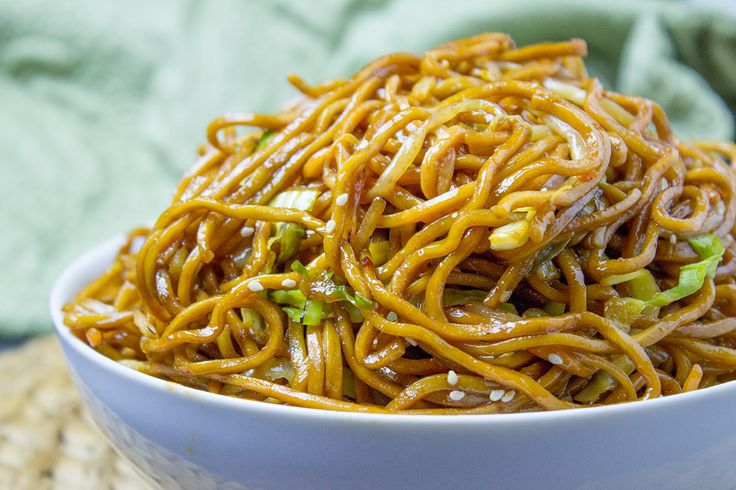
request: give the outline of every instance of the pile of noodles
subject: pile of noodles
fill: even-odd
[[[516,47],[508,35],[491,33],[449,43],[421,55],[395,54],[379,58],[348,79],[311,86],[294,76],[290,80],[304,95],[277,115],[232,113],[212,122],[197,165],[182,179],[171,204],[151,228],[131,233],[112,266],[65,307],[68,328],[100,353],[146,373],[212,392],[273,403],[344,411],[454,414],[550,410],[642,400],[711,386],[736,378],[736,249],[733,232],[736,209],[735,145],[729,143],[680,141],[672,133],[661,107],[649,100],[604,90],[582,64],[587,45],[581,40]]]

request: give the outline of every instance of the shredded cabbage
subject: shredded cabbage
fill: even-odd
[[[307,299],[305,295],[299,290],[272,290],[269,295],[272,301],[279,304],[289,305],[295,307],[302,308],[305,306]]]
[[[529,233],[530,223],[525,219],[513,222],[499,227],[493,230],[489,237],[490,245],[490,249],[499,251],[510,250],[518,248],[525,244],[529,239]]]
[[[323,319],[327,316],[328,311],[325,307],[325,303],[321,301],[308,299],[304,308],[301,323],[308,326],[319,325]]]
[[[634,286],[634,297],[613,298],[607,301],[605,307],[607,316],[622,325],[630,326],[646,307],[662,307],[684,298],[700,290],[705,282],[706,277],[714,277],[717,266],[721,260],[725,249],[717,236],[710,234],[689,239],[689,242],[701,259],[700,261],[681,267],[677,285],[667,290],[655,292],[652,287],[654,280],[651,274],[637,274],[634,278],[629,280]],[[645,296],[651,293],[655,293],[647,299]]]
[[[277,237],[279,240],[280,246],[277,258],[277,263],[285,263],[295,255],[299,249],[299,243],[306,235],[306,231],[301,225],[294,223],[288,223],[277,231]]]
[[[558,316],[563,314],[566,307],[565,303],[555,302],[556,301],[551,301],[544,305],[543,310],[551,316]]]
[[[611,298],[604,306],[604,316],[613,321],[621,328],[629,330],[632,323],[646,308],[666,306],[698,291],[703,285],[706,277],[714,277],[716,270],[725,250],[719,238],[709,234],[689,239],[689,243],[701,259],[699,262],[686,265],[681,268],[677,285],[665,291],[660,291],[651,273],[645,269],[634,273],[609,277],[608,284],[625,283],[633,297]],[[586,403],[593,403],[603,394],[617,386],[617,381],[607,372],[599,371],[592,378],[587,387],[575,396],[575,400]],[[618,356],[612,361],[627,374],[631,374],[634,369],[633,363],[627,356]]]
[[[443,299],[444,306],[461,306],[466,304],[471,301],[480,302],[481,304],[488,294],[486,291],[472,289],[466,290],[448,288],[444,290]]]
[[[390,252],[390,243],[386,240],[379,241],[373,241],[369,244],[368,248],[371,259],[374,264],[378,266],[382,265],[388,261]]]
[[[294,189],[282,192],[278,194],[269,202],[268,206],[280,208],[289,208],[304,211],[311,211],[320,193],[320,192],[314,189]]]
[[[603,394],[617,387],[618,383],[607,371],[599,370],[591,379],[589,384],[574,397],[575,400],[584,403],[594,403]],[[613,363],[629,375],[634,371],[635,367],[632,361],[627,356],[619,355],[612,359]]]
[[[256,146],[256,150],[257,150],[263,147],[276,133],[276,132],[270,130],[266,130],[261,136]]]
[[[282,305],[282,309],[292,321],[305,325],[319,325],[324,319],[334,316],[329,303],[345,302],[345,306],[350,316],[352,321],[362,321],[363,317],[360,309],[371,309],[374,303],[357,292],[353,292],[348,286],[336,284],[332,278],[332,274],[326,271],[316,270],[310,270],[296,259],[291,265],[292,270],[308,277],[309,281],[316,286],[317,291],[315,294],[324,299],[308,298],[301,290],[274,290],[270,292],[269,297],[273,302]]]

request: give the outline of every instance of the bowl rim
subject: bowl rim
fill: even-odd
[[[266,415],[282,415],[328,422],[349,422],[353,424],[377,424],[412,426],[430,424],[452,427],[473,426],[478,424],[491,425],[522,425],[565,421],[599,419],[617,415],[634,416],[649,411],[658,411],[678,405],[706,402],[708,398],[730,391],[736,392],[736,380],[700,390],[653,399],[609,405],[566,410],[495,414],[460,414],[454,415],[404,414],[347,412],[267,403],[207,392],[155,377],[125,366],[96,351],[72,334],[70,329],[64,324],[61,308],[74,294],[73,285],[79,281],[79,276],[88,275],[90,271],[99,271],[109,263],[109,257],[123,244],[124,236],[120,235],[99,244],[88,250],[65,267],[52,286],[49,299],[49,306],[56,333],[61,342],[91,363],[140,386],[180,398],[195,399],[204,404],[210,404],[232,410],[249,411]]]

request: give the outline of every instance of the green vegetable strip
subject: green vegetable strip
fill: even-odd
[[[517,309],[513,304],[509,303],[502,303],[499,307],[500,310],[516,315],[520,315]]]
[[[390,253],[390,243],[386,240],[379,241],[374,241],[370,243],[368,247],[370,256],[373,263],[377,266],[382,265],[388,261]]]
[[[304,228],[298,224],[292,223],[287,223],[280,231],[280,249],[277,260],[279,263],[283,264],[298,253],[300,241],[305,237],[306,233]]]
[[[360,294],[360,293],[356,292],[353,299],[352,303],[356,306],[360,308],[368,309],[373,307],[373,302]]]
[[[301,323],[302,319],[303,309],[299,308],[291,307],[282,307],[282,310],[286,313],[288,318],[292,321],[296,323]]]
[[[291,269],[295,272],[302,274],[306,274],[309,272],[307,268],[298,260],[294,260],[291,265]]]
[[[275,290],[270,292],[270,297],[273,302],[280,304],[290,305],[291,306],[300,308],[304,308],[307,301],[307,299],[301,291],[297,290]]]
[[[283,305],[282,309],[292,321],[306,325],[318,325],[326,318],[332,315],[332,311],[325,302],[307,298],[300,290],[277,290],[271,291],[269,297],[273,302]],[[325,290],[330,291],[327,302],[334,302],[345,301],[352,321],[359,322],[364,319],[359,308],[368,309],[373,307],[373,303],[358,293],[353,294],[347,286],[334,284],[330,274],[323,271],[311,271],[296,259],[291,265],[291,269],[299,273],[313,277],[318,277]]]
[[[444,306],[451,306],[464,305],[471,301],[482,302],[488,294],[486,291],[471,289],[465,290],[450,288],[444,290],[443,299]]]
[[[677,286],[656,295],[651,299],[647,301],[647,305],[654,306],[665,306],[688,296],[698,291],[703,286],[706,276],[713,278],[717,267],[721,260],[725,250],[719,238],[710,234],[688,240],[702,260],[695,263],[686,265],[681,268]]]
[[[564,314],[565,309],[566,305],[558,302],[550,301],[543,308],[545,312],[552,316],[558,316]]]
[[[296,189],[282,192],[275,196],[268,204],[270,207],[298,209],[304,211],[310,211],[320,194],[319,191],[312,189]]]
[[[607,371],[600,370],[592,377],[590,383],[574,397],[575,400],[584,403],[594,403],[603,394],[615,388],[619,384]],[[617,356],[611,361],[629,375],[634,371],[635,367],[632,361],[627,356]]]
[[[319,325],[323,318],[323,313],[325,310],[325,304],[321,301],[307,300],[307,302],[303,312],[302,320],[302,324],[309,326]]]
[[[360,309],[351,303],[347,303],[346,308],[348,312],[351,322],[356,323],[360,323],[364,321],[364,318]]]
[[[614,275],[609,278],[608,284],[626,283],[634,297],[612,298],[605,303],[605,316],[627,330],[645,308],[665,306],[693,294],[701,289],[707,277],[713,277],[725,251],[720,239],[714,235],[709,234],[689,239],[689,243],[701,259],[699,262],[686,265],[681,268],[677,285],[660,293],[652,275],[645,270],[618,277],[629,276],[625,281],[618,281]],[[617,386],[616,380],[607,372],[599,371],[592,377],[589,385],[575,396],[576,400],[585,403],[595,402],[599,397]],[[618,356],[613,362],[628,374],[633,373],[634,365],[627,356]]]
[[[706,277],[714,277],[716,269],[721,260],[725,250],[719,238],[711,234],[689,239],[689,242],[701,259],[699,262],[686,265],[681,268],[677,285],[665,291],[657,293],[649,299],[645,300],[634,298],[613,298],[606,309],[611,311],[618,323],[630,325],[643,310],[649,306],[659,307],[666,306],[697,292],[704,284]]]
[[[256,150],[260,149],[261,148],[276,134],[274,131],[268,130],[263,133],[258,142],[256,146]]]

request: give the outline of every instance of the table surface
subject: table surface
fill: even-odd
[[[53,334],[26,342],[22,347],[8,350],[0,355],[0,458],[0,489],[86,489],[145,490],[149,487],[137,474],[131,463],[116,453],[86,414],[82,401],[67,372],[59,343]]]

